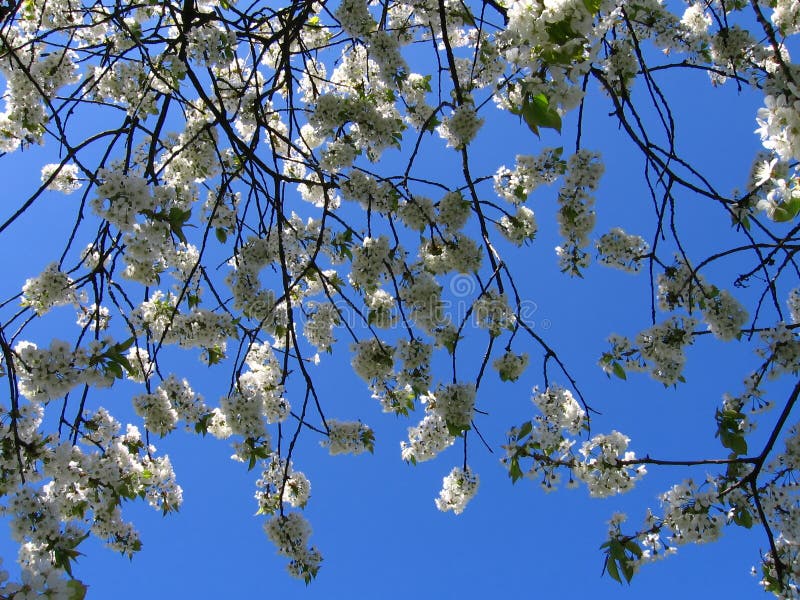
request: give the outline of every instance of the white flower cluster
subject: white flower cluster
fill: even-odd
[[[373,325],[379,328],[391,328],[397,321],[397,317],[392,313],[396,306],[396,302],[394,297],[390,293],[383,289],[376,289],[366,293],[365,298],[369,311],[368,322]]]
[[[408,428],[409,442],[401,442],[401,454],[404,461],[415,463],[422,462],[434,458],[445,449],[454,444],[455,438],[449,432],[445,419],[438,414],[429,411],[416,427]]]
[[[540,2],[532,0],[521,0],[508,5],[508,22],[505,30],[498,37],[504,58],[518,68],[538,72],[543,50],[547,50],[547,56],[553,56],[552,62],[558,63],[558,56],[583,58],[583,40],[591,36],[593,16],[582,2],[571,0]],[[550,35],[555,25],[573,33],[566,39]],[[566,77],[557,69],[553,69],[555,76]],[[569,58],[562,60],[569,64]],[[583,62],[576,59],[576,63]]]
[[[256,482],[257,489],[255,496],[259,506],[258,513],[272,515],[279,511],[285,502],[293,507],[305,507],[310,497],[310,482],[304,474],[293,469],[291,462],[287,465],[285,460],[273,453],[265,463],[261,478]]]
[[[236,387],[232,393],[221,400],[220,407],[225,416],[226,422],[233,432],[247,438],[266,437],[264,418],[269,423],[278,423],[286,419],[290,411],[290,404],[283,396],[282,369],[269,344],[255,344],[251,346],[244,361],[248,369],[238,377]]]
[[[541,485],[544,491],[549,492],[555,490],[560,480],[559,466],[564,466],[570,469],[574,461],[571,449],[576,442],[566,434],[576,435],[587,426],[586,413],[569,391],[557,385],[552,385],[540,394],[537,388],[533,389],[532,400],[541,413],[521,427],[512,428],[508,433],[509,444],[504,447],[506,455],[503,461],[509,467],[512,478],[541,476]],[[526,474],[521,470],[519,461],[526,458],[533,458],[532,465]],[[569,488],[575,485],[570,470]]]
[[[586,484],[592,497],[605,497],[626,492],[632,489],[635,483],[644,476],[646,470],[643,464],[637,466],[621,464],[619,460],[630,461],[635,460],[635,454],[627,449],[630,439],[619,432],[613,430],[611,433],[594,436],[591,440],[584,442],[580,450],[584,460],[576,465],[573,470],[576,476]]]
[[[661,496],[661,500],[664,507],[663,523],[672,530],[671,541],[676,544],[695,543],[702,543],[714,541],[720,537],[725,521],[725,514],[710,514],[719,498],[716,490],[711,483],[706,491],[700,491],[692,480],[687,480],[680,484],[677,484]]]
[[[393,354],[395,349],[387,344],[374,339],[360,341],[352,346],[353,356],[351,364],[356,373],[363,379],[368,382],[388,376],[392,371],[394,364]]]
[[[6,83],[6,88],[3,94],[6,110],[0,114],[0,151],[7,152],[16,150],[23,141],[41,143],[48,119],[44,103],[52,101],[60,88],[77,81],[77,54],[70,50],[49,48],[10,27],[6,45],[14,48],[14,52],[5,54],[0,60],[0,71]]]
[[[482,249],[473,238],[461,232],[440,240],[432,240],[425,244],[421,244],[419,250],[422,261],[426,269],[435,274],[442,274],[454,271],[461,273],[472,273],[478,271],[482,262]]]
[[[328,437],[319,443],[324,447],[327,447],[330,455],[347,454],[357,455],[367,451],[372,452],[374,441],[374,433],[370,427],[360,422],[344,422],[333,419],[327,419],[328,430]]]
[[[542,416],[537,418],[537,427],[533,427],[535,432],[538,428],[542,448],[551,448],[556,440],[551,434],[557,433],[559,437],[562,429],[576,436],[587,424],[585,411],[577,401],[569,390],[557,385],[551,385],[544,392],[538,393],[538,389],[534,387],[532,401],[541,412]]]
[[[497,229],[507,240],[516,245],[520,246],[526,242],[533,240],[538,230],[538,228],[533,211],[524,206],[520,206],[514,215],[503,215],[497,225]]]
[[[400,297],[406,308],[410,313],[416,324],[428,333],[433,333],[439,328],[447,326],[449,322],[445,314],[442,299],[442,287],[437,281],[435,277],[426,271],[423,271],[412,275],[406,283],[406,287],[401,288],[401,293]]]
[[[48,312],[52,307],[78,302],[78,295],[73,287],[73,280],[65,273],[61,271],[56,263],[52,263],[37,277],[27,279],[22,288],[22,294],[21,305],[27,307],[31,307],[40,316]]]
[[[382,213],[388,213],[396,207],[396,192],[390,183],[377,181],[372,177],[358,170],[354,170],[349,173],[349,178],[341,183],[340,189],[345,199],[356,201],[365,209]]]
[[[310,344],[316,347],[318,352],[330,351],[335,341],[333,331],[341,322],[338,310],[336,306],[328,302],[309,302],[307,306],[310,312],[304,325],[303,332],[304,336]]]
[[[138,383],[143,383],[149,379],[153,374],[155,370],[155,363],[147,348],[135,346],[129,349],[125,356],[128,362],[128,371],[126,375],[128,379]]]
[[[366,0],[343,0],[335,12],[334,15],[341,25],[347,34],[353,37],[365,37],[374,30],[377,24],[369,12]]]
[[[578,456],[571,450],[577,441],[568,435],[577,435],[581,430],[588,429],[588,419],[585,411],[568,390],[554,384],[541,393],[534,388],[533,401],[542,413],[522,426],[513,428],[508,433],[509,444],[505,446],[506,455],[503,461],[508,467],[512,478],[542,476],[541,485],[546,492],[553,491],[561,480],[560,468],[569,469],[568,487],[575,487],[578,481],[585,482],[592,497],[604,497],[629,491],[646,472],[644,466],[635,464],[635,454],[627,450],[629,438],[616,431],[606,434],[597,435],[582,444]],[[525,473],[520,466],[520,461],[527,458],[533,459],[529,470]]]
[[[659,306],[664,310],[672,310],[682,307],[692,312],[695,308],[699,308],[710,331],[720,340],[729,341],[735,338],[740,332],[748,317],[747,313],[738,301],[726,290],[719,291],[715,286],[709,284],[702,275],[693,271],[684,261],[678,258],[675,265],[668,267],[657,277]]]
[[[78,177],[79,171],[77,165],[71,164],[61,164],[56,163],[45,165],[41,171],[41,179],[42,183],[47,183],[47,189],[60,192],[66,194],[71,194],[82,187],[82,183]]]
[[[350,97],[332,93],[320,95],[316,99],[316,107],[309,120],[316,137],[323,139],[330,137],[336,139],[348,123],[346,142],[352,145],[356,151],[363,151],[369,160],[374,162],[378,160],[385,149],[397,145],[405,125],[394,104],[376,106],[375,102],[363,97]],[[334,146],[334,157],[345,150],[340,144]],[[346,166],[338,160],[338,169]]]
[[[111,101],[124,108],[130,116],[142,116],[157,114],[158,110],[156,104],[159,91],[168,92],[170,88],[164,84],[164,80],[160,79],[155,72],[147,73],[144,63],[136,61],[115,61],[112,66],[95,67],[92,76],[94,83],[94,95],[100,101]]]
[[[387,264],[390,260],[390,253],[389,240],[385,235],[377,238],[365,238],[361,247],[353,248],[353,259],[349,277],[352,284],[362,289],[368,289],[378,285],[380,276],[387,271]]]
[[[757,132],[761,138],[764,148],[773,151],[784,161],[794,161],[800,156],[800,98],[794,93],[789,91],[788,85],[783,92],[765,96],[765,107],[758,110],[757,117],[758,128]]]
[[[417,231],[423,231],[435,221],[433,201],[429,198],[421,196],[415,196],[398,205],[397,214],[405,225],[411,229]]]
[[[789,309],[792,322],[796,324],[800,322],[800,288],[796,288],[790,291],[787,301],[787,305]]]
[[[266,266],[276,262],[286,269],[289,276],[298,278],[298,283],[292,287],[292,294],[304,297],[301,284],[317,277],[318,271],[309,269],[308,243],[317,244],[319,239],[331,239],[321,234],[319,221],[309,219],[305,222],[293,212],[291,217],[282,230],[275,229],[263,237],[250,236],[228,263],[234,270],[227,276],[226,283],[230,286],[234,299],[234,307],[247,317],[260,323],[263,328],[277,338],[285,338],[288,321],[286,300],[276,301],[275,292],[261,282],[261,271]],[[319,286],[309,286],[309,294],[320,292]]]
[[[493,362],[493,367],[498,371],[501,381],[516,381],[520,377],[527,367],[529,360],[529,356],[526,352],[518,355],[512,352],[508,349],[504,354]]]
[[[115,378],[122,377],[123,371],[122,361],[116,360],[111,356],[116,345],[110,337],[99,341],[92,341],[85,347],[78,347],[74,349],[66,342],[54,338],[48,349],[40,349],[33,342],[21,341],[14,346],[19,392],[31,401],[47,401],[63,396],[79,385],[87,385],[99,387],[109,387]],[[139,366],[128,358],[129,365],[124,366],[126,370],[130,366],[135,372]],[[131,377],[136,374],[128,370],[127,375]],[[116,363],[116,368],[110,365]]]
[[[567,174],[558,196],[559,208],[557,216],[561,234],[565,241],[565,245],[556,248],[561,270],[572,275],[578,275],[589,263],[589,255],[583,250],[589,243],[588,237],[595,224],[594,200],[590,193],[595,189],[604,170],[599,154],[584,150],[580,150],[571,156],[567,164]]]
[[[762,331],[760,337],[767,346],[756,350],[757,354],[769,361],[769,376],[772,380],[786,373],[797,374],[800,370],[800,339],[794,330],[790,329],[783,323],[778,323],[775,327]]]
[[[677,32],[690,55],[690,60],[694,60],[694,55],[707,50],[710,41],[710,37],[708,31],[712,23],[712,19],[710,15],[706,14],[705,8],[701,3],[697,2],[687,7],[682,16],[680,22],[680,27]]]
[[[322,556],[316,548],[307,544],[311,534],[311,529],[306,519],[298,513],[291,513],[287,515],[276,515],[266,522],[264,528],[268,537],[278,549],[278,553],[289,558],[290,562],[287,568],[292,576],[305,580],[307,583],[316,576],[322,560]]]
[[[482,328],[487,329],[492,337],[496,337],[500,335],[504,329],[512,329],[516,321],[516,316],[509,306],[507,298],[505,294],[498,294],[490,289],[478,298],[473,304],[472,308],[474,321],[476,325]]]
[[[636,344],[640,354],[643,359],[651,362],[651,374],[653,378],[667,385],[672,385],[680,380],[682,370],[686,360],[685,347],[693,343],[693,331],[697,323],[695,319],[688,317],[679,317],[673,316],[663,323],[655,325],[639,333],[636,338]]]
[[[464,149],[472,141],[483,124],[484,120],[478,117],[475,107],[471,104],[462,104],[453,111],[451,115],[443,118],[441,123],[436,129],[440,137],[446,141],[448,147],[452,147],[457,150]]]
[[[450,430],[464,430],[469,429],[474,409],[476,390],[474,384],[451,384],[438,387],[435,393],[428,395],[429,408],[444,420]]]
[[[165,514],[178,509],[182,501],[182,489],[177,485],[170,460],[167,456],[156,457],[156,447],[144,445],[139,430],[129,424],[126,432],[120,436],[120,424],[102,408],[93,413],[85,412],[86,434],[79,445],[49,437],[45,439],[34,432],[42,422],[43,412],[40,405],[23,403],[16,418],[20,439],[24,443],[13,457],[13,467],[0,457],[0,466],[4,475],[1,488],[6,496],[3,511],[10,527],[11,537],[21,545],[18,560],[21,570],[21,584],[0,582],[0,590],[16,598],[33,598],[45,593],[53,597],[71,597],[75,590],[63,576],[69,567],[58,566],[51,557],[61,554],[67,561],[74,560],[79,545],[90,533],[113,549],[131,556],[142,547],[138,532],[122,518],[120,507],[122,502],[140,497]],[[3,439],[11,439],[11,428],[5,415],[0,430]],[[16,481],[7,481],[6,474],[17,471]]]
[[[190,29],[186,37],[187,58],[206,67],[211,67],[221,64],[228,64],[234,59],[234,50],[236,43],[236,37],[235,32],[227,30],[212,23],[206,23],[201,26],[195,26]]]
[[[120,169],[101,169],[96,176],[103,182],[96,188],[96,196],[92,202],[94,212],[123,231],[131,231],[139,215],[147,211],[154,211],[156,207],[156,200],[151,194],[144,178],[132,173],[127,173]]]
[[[430,81],[431,77],[422,75],[415,73],[410,73],[407,77],[402,90],[406,106],[406,114],[403,120],[419,131],[433,121],[434,110],[426,101],[426,96],[431,90]]]
[[[680,307],[692,307],[697,301],[697,295],[702,293],[700,288],[702,281],[686,262],[677,257],[675,265],[666,267],[663,273],[659,274],[657,278],[657,297],[661,310],[670,311]]]
[[[708,329],[720,340],[729,341],[737,337],[740,333],[748,317],[748,313],[736,299],[725,289],[708,299],[705,299],[701,305],[704,319],[708,325]]]
[[[622,91],[629,91],[630,88],[639,70],[639,63],[636,57],[633,45],[628,39],[622,38],[620,39],[610,40],[608,54],[602,64],[606,79],[612,88]]]
[[[448,475],[443,478],[443,486],[435,502],[438,509],[443,512],[452,511],[457,515],[462,513],[469,501],[473,498],[477,491],[479,484],[479,476],[468,468],[464,469],[455,466]]]
[[[174,294],[165,295],[161,290],[155,290],[149,299],[141,303],[133,312],[131,320],[140,331],[149,333],[154,339],[165,344],[176,344],[185,348],[211,348],[221,353],[225,350],[228,339],[236,335],[236,328],[229,313],[212,311],[208,309],[195,307],[188,313],[181,313],[177,306],[178,299]]]
[[[596,247],[602,264],[630,272],[638,272],[642,264],[642,260],[649,254],[649,244],[640,236],[625,233],[621,228],[614,228],[609,232],[602,235],[596,242]]]
[[[194,393],[186,379],[178,380],[173,374],[162,381],[152,394],[142,394],[134,397],[133,402],[135,410],[144,420],[146,428],[153,433],[163,436],[172,431],[180,420],[185,421],[187,428],[193,427],[209,412],[201,397]]]
[[[398,383],[402,386],[408,386],[417,394],[422,394],[429,389],[431,382],[430,368],[431,364],[432,346],[417,339],[409,340],[402,339],[398,344],[398,357],[402,364],[402,368],[398,375]]]
[[[137,414],[144,419],[145,427],[150,431],[163,437],[175,428],[178,418],[177,411],[172,407],[166,394],[160,394],[157,392],[153,394],[142,394],[134,397],[132,401]]]
[[[222,231],[225,234],[234,230],[237,220],[237,209],[240,203],[241,197],[241,193],[227,193],[221,196],[218,190],[212,190],[208,192],[206,201],[203,206],[203,211],[201,216],[202,221],[209,223],[210,226]],[[217,237],[223,237],[221,233]]]
[[[565,170],[566,164],[561,158],[562,148],[546,148],[538,155],[517,155],[515,167],[513,171],[504,165],[499,168],[494,176],[494,189],[498,196],[516,205],[526,201],[529,195],[541,185],[553,183]]]
[[[800,3],[796,0],[777,0],[774,4],[771,19],[773,23],[780,31],[782,36],[788,36],[800,31]]]
[[[207,115],[199,111],[192,111],[187,115],[183,130],[169,147],[162,157],[160,167],[164,168],[164,179],[171,186],[179,189],[190,186],[195,182],[202,182],[213,177],[220,169],[218,146],[218,137],[215,129],[209,124]],[[233,98],[237,103],[241,100],[243,84],[241,88],[233,83],[234,78],[220,77],[220,86],[224,88],[218,92],[224,98]],[[248,75],[240,69],[233,69],[234,73],[243,79]],[[239,130],[243,129],[240,123]],[[241,132],[246,136],[246,131]]]
[[[471,213],[471,205],[469,201],[463,197],[462,193],[458,191],[453,191],[446,194],[439,202],[437,206],[437,211],[436,222],[444,227],[449,231],[454,232],[464,227]]]
[[[111,317],[109,309],[104,306],[99,306],[95,303],[88,306],[79,306],[78,316],[76,322],[79,327],[83,328],[87,327],[98,330],[104,330],[108,328]]]

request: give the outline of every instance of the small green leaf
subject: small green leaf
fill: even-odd
[[[561,118],[557,111],[550,107],[549,100],[542,92],[534,96],[528,96],[524,99],[521,114],[523,118],[533,133],[539,136],[539,128],[541,127],[554,129],[560,133],[562,124]]]
[[[612,370],[614,374],[619,378],[623,380],[627,379],[626,373],[624,369],[620,363],[614,362],[612,365]]]
[[[598,14],[601,4],[601,0],[583,0],[583,3],[588,12],[592,15]]]
[[[745,507],[741,506],[737,506],[733,517],[733,521],[738,525],[748,529],[752,528],[753,523],[753,519],[752,515],[749,510]]]
[[[67,592],[67,600],[84,600],[88,588],[80,580],[72,579],[66,582]]]
[[[618,582],[622,583],[615,560],[608,555],[606,555],[605,569],[612,578]]]
[[[220,363],[225,357],[225,352],[218,346],[208,348],[204,348],[204,354],[206,355],[207,363],[209,367],[216,364]]]
[[[465,426],[457,425],[448,422],[446,423],[448,432],[451,436],[456,437],[461,436],[464,431],[470,429],[469,425]]]
[[[642,558],[643,552],[639,545],[633,540],[630,540],[625,543],[625,549],[630,552],[638,558]]]
[[[800,196],[794,196],[789,201],[781,204],[776,207],[773,213],[772,219],[777,222],[786,222],[792,220],[800,211]]]

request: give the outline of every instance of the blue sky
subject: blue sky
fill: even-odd
[[[482,477],[479,493],[461,516],[439,513],[433,502],[448,471],[462,460],[458,443],[432,462],[410,467],[400,460],[400,442],[415,421],[382,414],[363,383],[349,371],[349,356],[343,344],[313,371],[334,417],[360,418],[377,430],[375,455],[329,457],[313,435],[303,439],[293,461],[311,479],[312,497],[305,513],[315,530],[311,540],[325,556],[320,576],[308,587],[286,575],[284,562],[264,535],[253,494],[258,473],[231,461],[229,443],[177,432],[165,440],[152,440],[159,450],[170,454],[185,495],[181,512],[166,518],[144,506],[128,503],[125,514],[139,526],[145,548],[131,561],[87,541],[74,573],[90,585],[90,598],[238,598],[284,596],[295,598],[482,598],[504,594],[572,598],[762,597],[756,580],[748,573],[765,541],[761,532],[728,528],[719,544],[681,548],[677,556],[644,568],[628,587],[601,576],[605,521],[616,511],[627,512],[632,527],[640,524],[646,507],[658,508],[657,496],[687,475],[702,481],[705,469],[655,469],[629,495],[602,500],[589,499],[584,487],[545,495],[535,482],[525,480],[512,485],[499,461],[505,430],[532,417],[531,388],[543,385],[540,356],[530,346],[531,366],[517,384],[503,384],[489,376],[479,392],[478,408],[490,412],[476,423],[495,452],[491,454],[471,436],[469,465]],[[579,281],[559,274],[553,249],[559,242],[554,216],[556,187],[535,194],[528,205],[536,212],[541,232],[533,245],[506,255],[526,298],[536,306],[531,320],[572,369],[592,407],[599,411],[592,424],[598,433],[618,429],[628,435],[637,454],[672,459],[725,456],[714,437],[714,412],[724,391],[736,391],[754,356],[705,338],[691,348],[685,386],[668,391],[645,375],[632,375],[627,382],[608,379],[596,365],[608,333],[632,335],[649,324],[648,282],[644,273],[636,277],[595,266]],[[691,74],[691,85],[668,82],[679,127],[679,149],[703,162],[723,192],[743,184],[758,141],[754,134],[757,99],[728,88],[713,91],[704,74]],[[652,208],[640,180],[643,166],[608,115],[608,102],[595,92],[585,114],[583,147],[602,151],[607,170],[597,195],[598,235],[617,224],[648,239],[652,236]],[[0,239],[0,249],[7,258],[0,290],[6,298],[56,257],[50,243],[65,229],[77,198],[48,194]],[[515,152],[536,153],[542,145],[574,145],[574,114],[561,137],[546,131],[540,141],[508,115],[489,122],[472,146],[477,163],[511,165]],[[712,252],[726,242],[724,215],[685,196],[682,213],[689,243],[699,252]],[[37,184],[40,165],[53,161],[52,147],[4,157],[1,166],[8,182],[4,215]],[[184,364],[193,386],[213,403],[227,386],[227,376],[190,358]],[[124,383],[98,397],[117,415],[129,414],[135,387]],[[7,569],[17,553],[5,530],[0,530],[0,553]],[[71,326],[72,308],[58,311]],[[33,330],[42,342],[52,329]]]

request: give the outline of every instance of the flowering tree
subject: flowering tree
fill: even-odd
[[[124,518],[122,503],[139,498],[166,514],[179,508],[183,496],[169,459],[152,444],[178,427],[232,441],[236,458],[254,471],[258,512],[292,575],[311,581],[323,560],[301,510],[309,500],[310,482],[294,463],[299,439],[316,439],[333,454],[372,452],[376,436],[366,422],[339,419],[337,402],[315,384],[315,374],[344,352],[382,410],[410,419],[400,458],[410,463],[432,460],[450,445],[463,446],[463,460],[446,476],[436,506],[460,514],[478,489],[478,476],[468,465],[469,454],[481,451],[481,421],[490,418],[480,385],[490,377],[516,382],[533,360],[542,364],[529,413],[509,426],[503,461],[512,480],[532,478],[551,490],[564,480],[596,497],[625,493],[656,465],[683,472],[637,529],[615,514],[604,547],[606,573],[620,581],[685,543],[713,541],[727,525],[750,528],[763,538],[762,585],[778,597],[800,597],[800,509],[795,483],[800,467],[800,435],[791,415],[800,394],[798,215],[800,211],[800,68],[791,62],[786,43],[800,28],[800,4],[787,0],[716,0],[682,5],[651,0],[520,0],[296,1],[283,6],[222,0],[146,1],[21,0],[0,5],[0,66],[5,82],[0,144],[4,159],[24,150],[41,165],[41,185],[6,209],[0,232],[13,230],[34,204],[57,192],[74,198],[74,224],[44,272],[31,274],[1,306],[0,347],[8,397],[0,403],[0,505],[20,546],[21,581],[0,583],[0,598],[83,597],[86,589],[70,568],[84,539],[92,535],[131,557],[142,546],[135,526]],[[695,343],[738,345],[752,360],[752,370],[731,374],[730,390],[714,413],[720,454],[672,460],[654,458],[619,431],[595,432],[591,426],[593,399],[558,352],[569,341],[548,338],[531,324],[515,267],[542,226],[562,236],[555,256],[565,279],[586,274],[592,260],[650,281],[640,300],[650,316],[631,338],[612,334],[598,366],[620,380],[643,371],[665,388],[681,387],[687,348]],[[763,147],[749,175],[733,175],[726,190],[713,185],[700,164],[681,153],[669,94],[661,80],[700,72],[718,88],[736,87],[749,100]],[[594,195],[604,170],[600,149],[583,147],[584,110],[601,103],[642,156],[642,175],[650,191],[650,222],[636,234],[617,227],[596,234]],[[716,216],[706,228],[718,245],[697,251],[676,208],[685,199]],[[510,125],[520,153],[507,165],[479,150],[485,130]],[[222,399],[204,398],[191,380],[199,367],[180,358],[188,352],[229,381]],[[131,389],[136,419],[125,425],[103,405],[104,388]],[[533,203],[554,203],[556,218],[537,224]],[[708,474],[699,486],[685,473],[698,466]],[[448,309],[455,295],[465,304],[459,315]]]

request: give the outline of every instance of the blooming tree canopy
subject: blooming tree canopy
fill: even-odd
[[[637,524],[615,513],[601,559],[610,578],[629,582],[641,566],[675,552],[683,544],[715,541],[726,527],[744,527],[762,538],[760,585],[780,598],[800,598],[800,431],[795,406],[800,395],[800,173],[800,70],[790,56],[793,35],[800,31],[800,3],[790,0],[436,0],[158,1],[24,0],[0,4],[0,68],[5,88],[0,115],[0,150],[6,162],[23,151],[42,174],[29,196],[5,198],[0,235],[14,231],[32,208],[59,194],[72,210],[68,236],[55,241],[51,264],[28,274],[0,304],[0,372],[9,395],[0,398],[0,507],[19,546],[20,579],[0,578],[1,598],[83,598],[87,587],[71,569],[84,540],[93,535],[116,551],[133,557],[143,544],[122,505],[138,498],[166,514],[180,508],[183,490],[159,439],[181,429],[231,442],[235,459],[253,472],[254,508],[292,576],[312,581],[323,561],[303,512],[313,483],[303,472],[295,448],[309,438],[333,455],[371,452],[377,444],[398,444],[398,459],[413,464],[435,459],[452,445],[460,448],[455,466],[448,462],[436,507],[460,514],[479,490],[479,475],[468,464],[475,452],[498,451],[511,479],[584,488],[592,498],[624,494],[655,468],[674,471],[675,482]],[[582,385],[562,350],[578,340],[552,339],[531,321],[520,279],[531,277],[523,258],[539,243],[540,231],[557,231],[561,241],[552,253],[563,278],[540,283],[553,287],[609,267],[629,273],[644,319],[607,323],[608,342],[597,366],[613,378],[651,377],[655,394],[680,393],[690,346],[737,346],[752,366],[729,374],[727,395],[707,400],[718,442],[715,456],[659,457],[618,429],[596,430],[592,422],[603,401]],[[709,91],[738,90],[760,143],[749,173],[730,173],[724,188],[713,182],[679,136],[667,84],[701,74]],[[629,177],[641,179],[650,195],[629,200],[647,207],[638,232],[594,199],[604,172],[603,141],[584,134],[586,115],[599,105],[641,157]],[[317,384],[319,373],[345,355],[373,403],[409,422],[407,439],[385,441]],[[489,379],[534,382],[499,448],[480,434],[493,409],[482,391]],[[213,371],[227,389],[214,397],[195,383],[200,370]],[[481,142],[492,128],[504,128],[508,148],[488,153]],[[699,247],[685,214],[697,210],[710,243]],[[107,403],[112,385],[130,400],[130,414]]]

